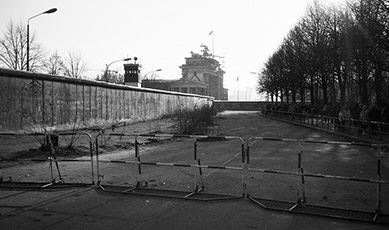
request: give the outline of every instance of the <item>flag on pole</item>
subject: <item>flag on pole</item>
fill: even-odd
[[[213,35],[213,29],[209,34],[210,35],[208,36]]]
[[[236,79],[236,81],[239,81],[239,74]]]

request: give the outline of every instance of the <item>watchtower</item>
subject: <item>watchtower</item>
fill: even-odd
[[[140,71],[139,69],[139,65],[135,63],[134,64],[130,63],[132,64],[124,64],[124,71],[125,69],[124,78],[124,84],[127,85],[138,87],[141,87],[141,82],[139,76]]]

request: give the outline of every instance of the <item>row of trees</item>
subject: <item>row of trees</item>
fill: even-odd
[[[379,105],[388,101],[389,95],[388,79],[389,65],[389,0],[349,0],[346,5],[338,6],[323,6],[317,1],[307,8],[306,14],[288,34],[279,48],[267,61],[258,79],[258,92],[267,94],[272,101],[293,102],[299,101],[314,104],[325,104],[337,102],[341,103],[352,102],[368,105],[375,103]]]
[[[36,42],[36,36],[34,34],[30,36],[29,43],[29,61],[30,71],[34,72],[38,72],[56,75],[67,76],[73,78],[86,78],[85,74],[87,70],[87,63],[83,60],[82,55],[74,52],[69,52],[67,57],[60,56],[57,51],[53,52],[48,58],[41,44]],[[22,23],[16,24],[12,20],[7,24],[7,28],[0,40],[0,67],[4,67],[16,70],[27,70],[27,31],[26,26]],[[104,70],[103,72],[95,78],[98,80],[115,83],[123,83],[123,76],[114,71],[108,71],[106,74]]]

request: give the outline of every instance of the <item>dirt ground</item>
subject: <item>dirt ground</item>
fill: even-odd
[[[41,147],[46,143],[46,139],[44,136],[36,135],[18,135],[0,135],[0,142],[1,146],[0,151],[0,159],[4,160],[0,162],[0,168],[4,168],[21,164],[25,164],[29,161],[22,161],[28,159],[43,159],[49,157],[50,153],[49,149]],[[58,147],[55,148],[55,153],[58,158],[72,158],[86,156],[90,156],[90,137],[82,133],[87,133],[91,135],[93,143],[99,133],[98,129],[89,129],[87,130],[79,131],[77,135],[64,135],[60,134],[58,141]],[[124,126],[114,127],[104,127],[104,134],[115,133],[127,133],[140,134],[163,133],[175,133],[175,124],[173,120],[169,119],[159,119],[161,120],[156,120],[140,122]],[[100,138],[100,152],[116,152],[133,146],[133,143],[128,143],[122,140],[123,138],[106,137],[108,138]],[[14,162],[5,161],[5,159],[20,159],[20,161]]]
[[[80,152],[66,155],[58,151],[58,159],[74,159],[79,161],[73,162],[59,162],[59,171],[54,163],[50,165],[48,162],[23,164],[17,163],[1,168],[0,174],[4,181],[8,180],[20,182],[47,182],[60,177],[67,183],[89,183],[97,179],[97,173],[102,185],[133,186],[140,180],[145,187],[185,191],[193,191],[196,186],[204,187],[205,192],[240,196],[245,191],[253,197],[278,200],[288,202],[294,202],[302,196],[303,187],[307,203],[322,206],[364,211],[375,211],[377,204],[377,187],[375,183],[330,179],[326,178],[306,177],[302,186],[300,177],[273,172],[298,172],[298,152],[302,154],[301,163],[305,173],[342,176],[350,178],[377,179],[377,150],[369,147],[340,144],[301,143],[284,141],[247,141],[253,137],[265,137],[277,139],[295,139],[317,141],[335,141],[348,142],[352,139],[277,121],[254,113],[219,113],[217,125],[212,131],[220,136],[229,136],[228,140],[196,140],[197,147],[194,151],[194,138],[138,138],[141,143],[139,157],[142,162],[151,162],[138,168],[136,161],[133,137],[113,136],[100,137],[98,174],[95,158],[91,161],[89,154],[89,139],[85,136],[79,139],[75,148]],[[170,119],[139,123],[126,127],[116,128],[105,133],[127,133],[136,134],[174,133],[174,124]],[[24,139],[20,140],[21,144],[11,147],[11,141],[2,139],[2,157],[16,156],[31,157],[30,153],[22,155],[20,151],[26,148],[37,148],[38,144]],[[247,147],[249,142],[250,148],[248,186],[246,191],[242,184],[242,149],[242,145]],[[389,161],[387,152],[381,152],[380,159],[382,180],[389,180]],[[385,183],[382,187],[382,212],[389,214],[389,187]],[[198,168],[169,166],[168,164],[187,165],[196,163],[194,157],[195,153],[203,166],[200,173]],[[45,157],[43,152],[32,156],[33,157]],[[60,146],[67,142],[60,136]],[[274,173],[262,173],[263,168]],[[91,133],[94,141],[98,133]],[[218,166],[209,168],[204,166]],[[224,166],[228,169],[219,169]]]

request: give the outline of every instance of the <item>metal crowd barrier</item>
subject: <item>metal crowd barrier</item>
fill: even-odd
[[[4,178],[6,175],[1,175],[3,178],[1,182],[0,180],[0,188],[11,188],[15,189],[20,188],[20,189],[29,188],[33,189],[54,188],[62,188],[82,186],[92,185],[95,184],[95,179],[93,161],[93,143],[92,136],[88,133],[85,132],[81,133],[36,133],[26,134],[4,133],[0,133],[0,136],[40,136],[46,138],[49,150],[48,158],[0,158],[0,162],[33,162],[38,163],[49,162],[50,174],[51,180],[46,182],[34,181],[15,181],[11,179],[8,180]],[[53,139],[53,136],[65,136],[68,135],[84,135],[88,137],[89,141],[90,160],[76,159],[63,159],[57,158],[57,156]],[[66,183],[61,173],[59,162],[90,162],[91,172],[91,183],[78,182]],[[54,175],[57,174],[58,178]],[[2,171],[7,171],[6,169]]]
[[[134,138],[134,160],[99,160],[99,137],[105,134],[98,135],[96,138],[96,162],[98,179],[97,182],[98,186],[105,191],[125,193],[133,193],[180,198],[191,199],[209,200],[237,198],[237,196],[226,194],[213,194],[204,192],[205,188],[202,169],[206,168],[210,169],[225,170],[237,170],[242,172],[242,179],[243,185],[242,190],[243,197],[246,192],[245,177],[244,169],[245,163],[244,142],[241,137],[229,136],[221,136],[191,135],[154,134],[118,134],[113,133],[105,135]],[[140,143],[137,141],[141,138],[168,138],[193,139],[193,164],[174,163],[160,162],[142,161],[140,151]],[[150,188],[146,188],[147,184],[142,179],[142,165],[177,167],[186,168],[193,168],[193,180],[194,187],[193,191],[178,191]],[[242,167],[237,167],[218,165],[202,165],[198,153],[198,139],[203,139],[205,138],[212,138],[229,140],[232,139],[238,139],[241,143],[241,149]],[[100,175],[100,164],[103,163],[130,164],[136,165],[136,173],[137,180],[134,186],[130,188],[122,186],[103,185],[101,181],[102,175]]]
[[[295,203],[258,198],[248,195],[249,199],[265,208],[293,212],[304,213],[358,220],[376,222],[381,213],[382,203],[382,184],[389,184],[389,180],[382,180],[381,163],[381,151],[382,147],[388,147],[389,145],[359,143],[331,141],[317,141],[309,140],[287,139],[260,137],[251,137],[247,142],[246,153],[248,173],[248,177],[254,173],[263,173],[295,176],[299,178],[297,203]],[[302,164],[302,151],[301,146],[305,143],[325,144],[336,145],[352,145],[369,147],[377,149],[376,179],[359,178],[335,175],[327,175],[319,173],[305,173]],[[336,208],[323,207],[307,204],[307,198],[306,185],[305,180],[310,177],[315,178],[335,179],[338,180],[371,183],[376,184],[376,206],[374,212],[368,212],[358,211]],[[257,141],[290,142],[297,143],[297,168],[296,172],[269,169],[255,168],[250,167],[250,146]],[[248,193],[251,191],[249,182],[247,180]]]
[[[389,181],[382,179],[381,151],[383,147],[389,147],[389,145],[331,141],[322,141],[258,137],[252,137],[247,140],[246,145],[241,137],[233,136],[182,135],[164,134],[132,134],[118,133],[104,134],[100,132],[95,139],[97,186],[104,191],[111,192],[169,197],[199,200],[212,200],[246,198],[267,209],[278,210],[297,213],[309,214],[378,223],[389,223],[389,216],[382,213],[382,185],[389,185]],[[351,145],[368,147],[377,149],[376,173],[376,179],[359,178],[337,175],[330,175],[319,173],[309,173],[304,170],[303,163],[303,144],[338,145]],[[374,184],[376,189],[375,211],[360,211],[314,205],[307,202],[307,178],[319,178],[346,181],[360,182]],[[296,171],[287,171],[250,167],[251,147],[256,141],[293,143],[297,144],[297,164]],[[141,160],[145,157],[141,153],[139,139],[171,139],[176,138],[193,140],[193,163],[161,162]],[[57,159],[51,136],[51,134],[28,134],[46,137],[50,148],[48,159],[25,159],[21,161],[44,162],[49,162],[51,181],[43,183],[37,182],[14,182],[0,181],[0,188],[7,187],[59,188],[69,186],[80,186],[82,183],[65,184],[60,171],[59,162],[91,162],[91,184],[95,184],[95,180],[92,136],[88,133],[77,133],[77,135],[85,135],[89,138],[90,148],[90,160],[62,159]],[[297,178],[297,202],[292,202],[273,199],[265,199],[251,195],[250,180],[252,175],[263,173],[277,175],[289,175]],[[192,168],[193,189],[189,191],[183,191],[153,188],[147,187],[147,181],[143,180],[143,173],[145,165],[150,166],[163,167]],[[198,142],[202,139],[229,140],[234,139],[240,142],[241,167],[220,165],[202,165],[198,150]],[[207,193],[204,181],[203,169],[226,170],[241,172],[241,195]],[[132,138],[134,142],[134,151],[133,160],[100,160],[99,140],[108,136]],[[112,184],[103,184],[101,172],[101,163],[121,164],[134,166],[136,170],[127,172],[136,178],[134,185],[128,186],[123,186]],[[0,161],[19,161],[21,159],[7,159],[1,158]],[[24,134],[0,133],[0,135],[26,135]],[[57,135],[76,135],[76,133],[58,133]],[[58,180],[54,175],[57,170]]]

